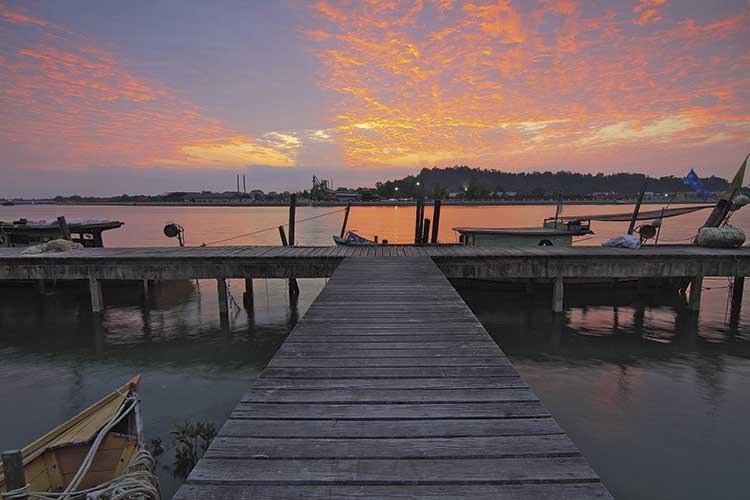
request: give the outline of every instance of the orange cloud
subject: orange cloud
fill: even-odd
[[[746,63],[747,9],[711,22],[671,19],[665,1],[651,0],[613,10],[568,0],[529,4],[502,0],[464,3],[417,2],[374,9],[367,3],[335,1],[317,3],[307,33],[322,68],[318,84],[337,100],[329,116],[339,139],[343,157],[349,166],[426,166],[465,163],[483,167],[532,166],[555,160],[555,156],[607,151],[624,146],[694,149],[709,143],[745,143],[748,133],[750,67]],[[639,26],[633,26],[633,11],[638,15]]]
[[[666,0],[638,0],[638,4],[632,10],[640,16],[634,22],[635,24],[642,25],[659,22],[663,19],[661,15],[662,9],[666,3]]]
[[[252,138],[233,130],[218,119],[205,114],[194,104],[178,97],[160,82],[132,73],[112,53],[99,49],[89,41],[38,18],[9,9],[0,4],[0,28],[23,30],[25,34],[23,46],[6,45],[0,48],[0,106],[3,110],[3,124],[0,128],[0,144],[6,158],[12,157],[21,165],[38,168],[76,168],[94,166],[150,166],[157,165],[226,168],[249,165],[289,166],[295,163],[296,149],[290,146],[288,136]]]

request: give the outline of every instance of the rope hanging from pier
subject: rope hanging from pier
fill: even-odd
[[[274,230],[278,230],[279,225],[274,225],[274,226],[239,235],[226,238],[208,243],[202,243],[201,246],[212,246],[221,243],[251,236],[265,232]],[[337,210],[302,219],[295,220],[295,223],[300,223],[342,212],[346,210],[346,208]],[[281,224],[288,227],[289,224]]]

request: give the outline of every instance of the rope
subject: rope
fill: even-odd
[[[71,500],[161,500],[160,491],[156,473],[156,464],[151,454],[143,448],[132,459],[125,473],[114,479],[92,488],[77,491],[56,493],[52,492],[28,492],[29,498],[35,498],[41,500],[60,500],[66,495],[70,495]]]
[[[62,493],[61,500],[70,500],[70,497],[88,472],[93,463],[93,460],[101,444],[111,429],[117,425],[126,416],[133,410],[138,403],[136,398],[130,396],[125,399],[125,403],[119,408],[117,413],[112,418],[98,433],[88,452],[76,474],[67,487]]]
[[[255,235],[258,234],[269,231],[276,230],[280,226],[276,225],[278,226],[274,226],[239,235],[226,238],[208,243],[202,243],[201,247],[202,246],[210,246],[229,241]],[[300,223],[309,221],[315,219],[334,214],[342,212],[346,210],[345,208],[333,211],[332,211],[303,219],[295,220],[295,223]],[[282,224],[282,226],[287,226],[290,224]]]
[[[8,500],[19,499],[26,499],[29,495],[29,484],[28,484],[20,488],[6,492],[0,493],[0,497],[4,499],[10,499]]]

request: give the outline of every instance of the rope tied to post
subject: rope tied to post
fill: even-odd
[[[279,225],[274,225],[274,226],[265,228],[258,230],[222,239],[207,243],[202,243],[201,246],[212,246],[221,243],[251,236],[265,232],[276,230],[278,230]],[[307,218],[295,220],[295,223],[300,223],[331,215],[345,211],[347,209],[345,208],[328,212]],[[287,226],[290,224],[281,224],[281,226]]]

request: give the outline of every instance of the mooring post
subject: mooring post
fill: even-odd
[[[148,303],[149,302],[150,290],[150,284],[148,279],[144,279],[142,288],[143,290],[143,297],[144,303]]]
[[[741,312],[742,301],[744,289],[744,276],[738,276],[733,279],[730,312],[730,327],[733,331],[738,329]]]
[[[690,288],[688,304],[688,309],[695,311],[699,311],[701,299],[703,279],[702,274],[697,276],[693,277],[690,284]]]
[[[564,308],[563,306],[564,290],[563,277],[555,277],[553,283],[553,301],[552,307],[554,312],[563,312]]]
[[[57,217],[58,225],[62,233],[63,239],[70,241],[72,239],[70,230],[68,225],[64,216]]]
[[[281,224],[278,228],[282,245],[283,246],[288,246],[288,244],[286,235],[283,224],[282,226]]]
[[[739,312],[741,307],[744,290],[744,276],[738,276],[733,279],[732,291],[731,308],[734,312],[735,308]]]
[[[350,211],[351,207],[351,203],[349,202],[346,207],[345,212],[345,214],[340,234],[340,238],[344,238],[345,233],[348,221]]]
[[[289,217],[289,245],[294,247],[295,243],[295,227],[296,205],[296,194],[290,194]]]
[[[423,202],[422,198],[416,201],[416,209],[415,232],[414,243],[419,244],[422,236],[422,232]]]
[[[434,244],[438,244],[438,239],[440,216],[441,204],[441,200],[435,199],[433,207],[433,218],[432,222],[433,226],[432,230],[431,243]]]
[[[89,277],[89,284],[91,301],[92,311],[97,314],[103,312],[103,299],[101,283],[99,280],[93,277]]]
[[[424,218],[423,225],[423,232],[421,240],[422,245],[423,244],[428,244],[429,242],[430,226],[430,219],[426,218]]]
[[[228,291],[226,279],[220,276],[217,280],[217,286],[218,298],[219,310],[221,314],[228,314]]]
[[[6,492],[11,492],[15,490],[19,490],[25,488],[27,484],[26,480],[21,450],[10,450],[2,453],[2,461],[5,480],[5,488]],[[13,496],[12,499],[23,500],[28,499],[28,495],[20,493]]]
[[[226,279],[222,277],[217,278],[217,282],[218,302],[219,306],[220,320],[223,326],[228,320],[229,305],[228,302],[228,291]]]
[[[253,310],[254,301],[253,278],[245,278],[245,291],[243,295],[243,302],[246,310],[251,311]]]

